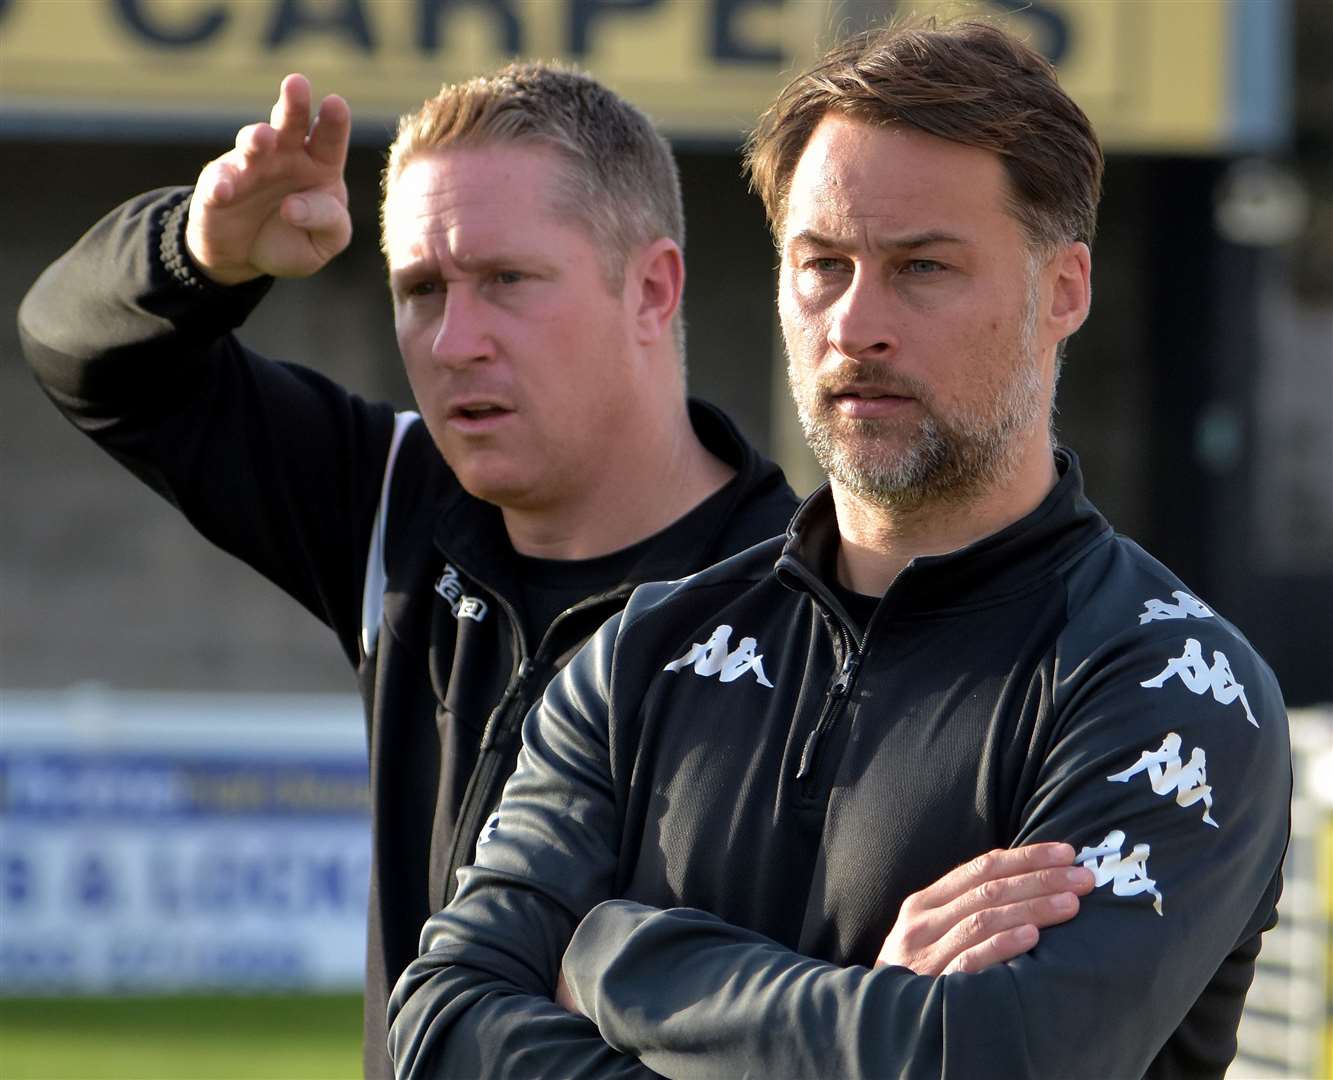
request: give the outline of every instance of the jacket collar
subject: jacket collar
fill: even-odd
[[[1054,452],[1059,479],[1042,503],[1024,518],[953,553],[913,558],[888,588],[884,602],[896,616],[946,610],[993,602],[1028,591],[1058,571],[1076,555],[1111,536],[1111,527],[1084,495],[1079,461],[1074,451],[1061,447]],[[805,500],[792,520],[775,571],[787,587],[814,593],[827,603],[829,580],[839,537],[832,494],[827,482]]]
[[[648,545],[641,559],[631,568],[619,586],[601,595],[619,595],[644,582],[673,579],[716,560],[717,543],[741,504],[763,492],[786,484],[779,466],[759,454],[724,412],[703,400],[689,398],[688,407],[691,424],[706,449],[736,470],[736,474],[715,496],[715,509],[688,538],[686,545]],[[513,600],[518,592],[513,549],[499,508],[468,493],[455,483],[442,500],[434,531],[435,546],[458,569],[502,599]]]

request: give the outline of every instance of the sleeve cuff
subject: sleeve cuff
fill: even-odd
[[[564,954],[562,969],[570,993],[582,1012],[595,1022],[598,1002],[598,986],[607,962],[617,957],[626,940],[656,909],[627,900],[607,900],[593,907],[580,922]]]
[[[220,296],[253,291],[261,297],[272,283],[272,277],[263,276],[232,287],[213,282],[202,272],[189,254],[185,238],[186,226],[193,188],[184,188],[172,197],[160,213],[158,255],[161,266],[173,282],[188,290]]]

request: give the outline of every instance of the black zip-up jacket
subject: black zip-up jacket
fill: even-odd
[[[498,509],[465,493],[416,416],[360,400],[315,372],[257,357],[231,336],[268,289],[267,280],[226,290],[199,279],[185,253],[182,234],[189,189],[165,189],[136,198],[103,220],[39,278],[19,310],[23,348],[44,389],[75,424],[181,510],[206,537],[256,568],[330,626],[357,672],[367,715],[374,842],[370,896],[365,1017],[365,1067],[369,1077],[389,1074],[384,1018],[389,989],[416,953],[422,923],[445,903],[453,869],[470,859],[476,838],[514,765],[520,721],[552,676],[643,581],[681,577],[783,531],[797,503],[776,465],[759,457],[725,416],[706,404],[691,403],[691,419],[704,445],[738,471],[731,483],[691,514],[692,534],[651,545],[620,586],[575,605],[556,620],[540,643],[527,642],[516,617],[513,554]]]
[[[800,510],[789,533],[679,583],[644,586],[559,676],[525,723],[519,767],[453,904],[426,924],[422,957],[401,978],[392,1002],[390,1044],[401,1077],[643,1075],[788,1078],[1221,1076],[1235,1051],[1235,1033],[1263,930],[1273,924],[1288,831],[1291,774],[1286,714],[1272,673],[1233,627],[1134,543],[1115,535],[1083,495],[1076,459],[1061,451],[1058,484],[1033,514],[954,554],[913,559],[890,586],[862,633],[823,578],[837,540],[831,497],[825,487]],[[905,898],[985,850],[1039,841],[1068,841],[1098,881],[1073,921],[1044,931],[1031,952],[982,972],[931,977],[874,962]],[[589,1020],[551,1002],[559,970]]]

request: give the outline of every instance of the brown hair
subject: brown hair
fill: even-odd
[[[515,62],[490,75],[444,86],[415,112],[402,116],[382,176],[381,243],[384,248],[384,208],[393,183],[414,156],[452,146],[484,144],[497,141],[531,142],[550,146],[562,156],[567,166],[556,179],[557,210],[583,224],[605,253],[608,282],[618,289],[622,285],[625,261],[633,248],[664,236],[684,247],[684,219],[677,168],[669,146],[639,110],[585,74],[554,64]]]
[[[811,135],[825,114],[835,112],[870,125],[904,124],[952,141],[995,152],[1002,160],[1009,182],[1012,213],[1022,225],[1032,246],[1039,251],[1077,240],[1092,243],[1104,163],[1098,140],[1085,114],[1059,86],[1052,66],[1031,48],[996,26],[974,20],[940,25],[932,18],[863,32],[832,48],[813,68],[791,81],[760,119],[745,148],[751,186],[762,198],[775,239],[780,243],[792,173]]]

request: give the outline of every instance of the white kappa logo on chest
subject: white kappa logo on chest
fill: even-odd
[[[729,649],[733,627],[720,623],[705,643],[694,643],[681,657],[666,664],[663,671],[679,672],[692,665],[695,674],[706,677],[718,675],[721,683],[733,682],[749,671],[753,673],[759,685],[769,688],[774,687],[767,677],[762,664],[763,655],[756,652],[757,640],[750,636],[742,637],[734,650]]]

